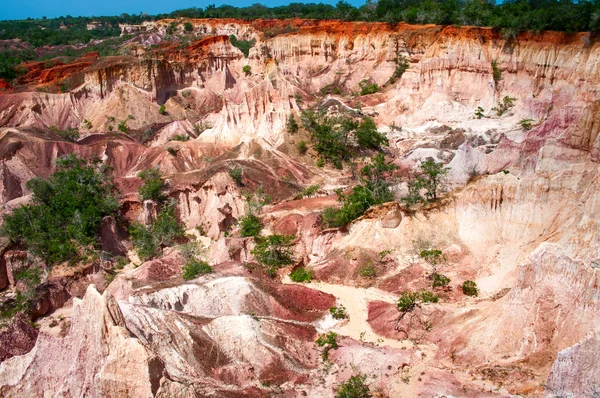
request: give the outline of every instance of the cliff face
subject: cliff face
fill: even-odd
[[[177,216],[195,235],[200,227],[216,273],[184,284],[180,276],[183,260],[176,249],[117,276],[102,296],[92,287],[76,305],[67,337],[55,337],[52,326],[43,330],[33,351],[0,364],[0,391],[9,396],[42,394],[42,390],[78,395],[84,387],[95,397],[129,391],[132,396],[197,396],[265,396],[265,383],[275,383],[289,396],[327,397],[356,369],[369,374],[373,388],[388,396],[506,396],[510,394],[588,394],[600,381],[595,367],[587,366],[596,353],[600,302],[598,283],[600,112],[600,43],[589,33],[525,32],[507,42],[491,29],[294,20],[282,21],[190,20],[194,32],[204,36],[188,45],[166,43],[133,56],[97,58],[94,54],[65,65],[34,64],[21,84],[0,96],[0,214],[28,200],[27,179],[51,174],[57,157],[70,153],[99,158],[112,167],[122,196],[124,218],[145,221],[156,207],[137,198],[138,171],[157,166],[167,177],[169,196],[177,201]],[[445,162],[450,169],[447,195],[439,202],[415,214],[390,203],[373,210],[344,230],[322,230],[318,217],[325,207],[336,204],[335,189],[351,187],[355,177],[348,172],[316,167],[314,153],[303,154],[295,147],[308,136],[287,131],[287,117],[311,106],[331,112],[352,111],[371,116],[391,142],[387,153],[405,174],[428,156]],[[259,215],[266,231],[297,235],[294,257],[320,280],[310,289],[273,283],[252,266],[254,241],[236,236],[235,222],[249,211],[242,194],[262,188],[278,204],[265,207]],[[418,255],[424,248],[444,250],[448,259],[437,269],[452,279],[450,288],[438,290],[443,300],[407,321],[399,319],[395,301],[402,291],[431,288],[431,266]],[[332,353],[330,369],[321,367],[313,341],[318,333],[332,330],[345,337],[341,349]],[[351,309],[352,319],[338,323],[325,313],[335,300]],[[164,20],[143,27],[162,40],[173,21],[183,33],[182,21]],[[82,139],[71,144],[47,129],[78,127]],[[229,35],[256,41],[247,58],[230,43]],[[465,297],[459,285],[465,280],[477,281],[479,297]],[[312,184],[321,185],[314,198],[294,199],[299,189]],[[363,80],[379,85],[377,93],[359,95]],[[226,172],[234,166],[245,170],[242,186]],[[71,85],[69,93],[51,93],[67,79]],[[36,380],[51,368],[58,369],[55,379]],[[360,271],[369,264],[378,276],[368,279]],[[406,192],[406,183],[393,186],[397,198]],[[402,60],[408,61],[404,73],[393,76]],[[117,368],[128,369],[117,383],[113,374]],[[81,345],[87,339],[93,343],[89,350]],[[521,125],[530,118],[531,129]]]

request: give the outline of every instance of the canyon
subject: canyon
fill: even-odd
[[[160,257],[142,262],[114,219],[103,220],[102,249],[128,258],[122,271],[98,261],[46,268],[31,320],[14,319],[0,333],[0,395],[10,397],[44,396],[143,397],[334,397],[339,385],[355,374],[365,374],[373,397],[559,397],[588,397],[600,395],[600,255],[598,251],[600,230],[600,41],[592,33],[523,32],[511,39],[490,28],[305,20],[180,19],[120,27],[124,33],[133,33],[125,55],[104,58],[92,53],[66,63],[30,62],[16,84],[0,83],[0,216],[32,200],[28,180],[53,174],[59,157],[72,153],[110,166],[119,192],[119,218],[146,223],[156,216],[156,203],[139,199],[140,171],[155,167],[163,174],[178,219],[192,241],[202,246],[213,272],[185,281],[181,275],[185,260],[180,246],[166,247]],[[396,201],[376,205],[344,228],[324,228],[319,218],[324,209],[337,203],[336,193],[357,184],[356,171],[319,165],[319,155],[312,147],[302,154],[297,143],[311,140],[304,128],[293,134],[287,126],[290,114],[299,119],[306,108],[371,117],[390,142],[383,153],[399,168],[392,189]],[[237,221],[250,212],[245,192],[261,189],[272,199],[257,213],[267,233],[294,234],[293,262],[271,278],[255,263],[253,239],[240,236]],[[408,176],[430,157],[449,167],[445,193],[436,202],[409,209],[398,200],[408,193]],[[430,288],[432,266],[419,255],[424,249],[441,249],[446,259],[438,268],[452,282],[436,290],[441,300],[420,307],[413,317],[399,319],[398,300],[403,292]],[[0,244],[0,286],[4,300],[14,296],[19,284],[15,278],[31,255],[4,240]],[[331,331],[338,334],[338,346],[324,362],[316,338]],[[315,274],[311,283],[291,282],[289,273],[300,266]],[[231,36],[254,42],[247,56],[232,44]],[[335,305],[345,305],[350,319],[336,320],[328,310]],[[463,295],[461,283],[475,280],[480,292],[475,296]],[[68,141],[55,132],[78,127],[79,139]],[[379,85],[377,92],[361,95],[361,81]],[[399,58],[407,60],[407,69],[394,80]],[[244,184],[236,183],[229,170],[241,168]],[[172,27],[184,40],[170,42],[167,31]],[[315,184],[319,188],[306,198],[298,193]],[[186,36],[184,23],[192,24],[193,39]],[[363,275],[366,264],[374,270],[374,278]],[[367,165],[371,155],[357,161]]]

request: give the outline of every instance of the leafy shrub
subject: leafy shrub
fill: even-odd
[[[396,67],[391,79],[390,78],[391,83],[395,83],[396,79],[400,79],[407,69],[408,69],[409,65],[408,59],[402,55],[398,53],[394,59],[394,61],[396,65]]]
[[[160,171],[156,167],[151,169],[146,169],[140,172],[138,175],[143,181],[143,185],[138,189],[138,193],[142,200],[153,200],[157,202],[163,202],[166,198],[163,193],[163,191],[166,187],[166,185],[162,178]]]
[[[317,167],[321,168],[324,167],[325,162],[323,158],[319,158],[316,163]]]
[[[290,274],[290,278],[293,282],[300,283],[306,283],[310,282],[313,278],[314,276],[314,272],[303,267],[300,267],[296,269]]]
[[[309,198],[316,194],[320,188],[320,186],[318,185],[312,185],[304,189],[298,194],[296,198],[302,198],[306,197]]]
[[[439,301],[439,297],[432,292],[423,290],[424,291],[412,292],[407,291],[403,292],[398,300],[397,305],[398,309],[402,312],[411,312],[418,306],[422,303],[436,303]]]
[[[251,66],[249,65],[244,65],[242,69],[243,73],[245,73],[248,77],[251,73]]]
[[[40,284],[41,280],[41,270],[36,267],[31,267],[33,268],[28,268],[19,272],[15,276],[16,281],[23,281],[27,287],[34,287]]]
[[[308,146],[306,141],[302,140],[296,144],[296,148],[299,153],[299,154],[304,155],[308,150]]]
[[[520,127],[527,131],[531,130],[532,126],[533,119],[521,119],[519,122]]]
[[[187,135],[181,134],[176,134],[172,139],[173,141],[177,141],[184,142],[188,141],[191,138]]]
[[[6,214],[0,232],[13,242],[26,246],[31,253],[45,260],[49,264],[75,258],[79,252],[79,247],[98,245],[100,224],[103,217],[116,213],[119,203],[112,194],[114,187],[109,171],[99,160],[90,163],[72,154],[56,160],[57,171],[47,179],[35,178],[27,182],[26,187],[33,192],[32,203],[17,208],[10,214]]]
[[[235,35],[231,35],[230,37],[230,41],[233,46],[241,50],[244,55],[246,58],[249,56],[249,52],[252,47],[254,47],[256,41],[254,39],[250,40],[238,40],[236,36]]]
[[[237,166],[234,167],[230,169],[229,168],[229,173],[230,177],[234,180],[237,185],[242,185],[243,181],[243,171],[241,167]]]
[[[341,305],[338,306],[330,307],[329,312],[333,318],[339,320],[348,318],[347,310],[346,310],[345,306]]]
[[[184,25],[184,30],[187,32],[192,32],[193,30],[193,25],[189,22],[185,22]]]
[[[384,145],[389,145],[389,142],[386,136],[378,131],[375,123],[373,119],[367,116],[358,126],[355,133],[356,137],[359,147],[363,148],[367,148],[378,149]]]
[[[171,35],[175,32],[177,25],[175,22],[173,22],[167,27],[166,31],[167,35]]]
[[[50,129],[56,133],[62,138],[70,142],[76,142],[80,137],[79,130],[76,128],[69,127],[65,130],[59,130],[59,129],[55,127],[51,127]]]
[[[469,296],[477,296],[479,291],[478,287],[474,281],[467,280],[465,281],[464,281],[461,287],[463,293]]]
[[[362,80],[359,84],[361,91],[360,90],[360,95],[366,95],[375,93],[379,91],[379,86],[375,83],[369,84],[368,80]]]
[[[291,134],[296,134],[299,130],[299,126],[293,114],[290,114],[288,118],[286,123],[286,127],[287,131]]]
[[[182,268],[183,272],[182,276],[184,280],[191,280],[202,274],[212,273],[212,267],[210,267],[208,263],[204,261],[199,261],[194,259],[190,261]]]
[[[166,108],[164,104],[162,104],[161,106],[160,104],[159,110],[159,114],[161,115],[165,115],[166,113]]]
[[[508,110],[514,106],[514,102],[516,99],[512,97],[508,96],[505,96],[499,103],[497,107],[493,107],[492,110],[496,111],[497,115],[497,116],[501,116]]]
[[[118,130],[122,132],[122,133],[126,133],[128,132],[127,121],[128,120],[124,120],[120,122],[118,126]]]
[[[242,237],[255,237],[259,236],[262,229],[262,224],[259,217],[252,214],[247,215],[239,218],[240,229],[240,233]]]
[[[441,250],[435,249],[425,249],[420,252],[420,257],[424,259],[424,260],[433,265],[436,265],[441,262],[446,260],[446,257]]]
[[[372,266],[374,265],[369,264],[362,266],[359,270],[359,274],[361,277],[370,278],[375,278],[377,274],[375,267]]]
[[[367,209],[373,205],[387,202],[393,200],[393,195],[389,188],[389,184],[385,179],[385,174],[393,170],[396,167],[391,163],[386,163],[383,154],[378,154],[372,159],[372,163],[366,166],[361,169],[361,179],[362,185],[358,185],[354,187],[352,192],[348,195],[338,192],[338,200],[341,204],[339,208],[332,207],[325,209],[321,218],[325,226],[332,228],[338,228],[346,225],[364,214]]]
[[[167,147],[166,149],[169,154],[173,156],[177,156],[177,154],[179,151],[180,150],[172,147]]]
[[[480,106],[478,106],[475,112],[475,117],[476,115],[477,119],[480,119],[484,117],[484,109]]]
[[[270,276],[274,276],[277,269],[294,263],[292,248],[295,236],[291,235],[279,235],[275,234],[264,237],[256,237],[257,244],[251,253],[260,264],[267,268],[267,272]]]
[[[339,348],[337,341],[337,337],[338,337],[337,333],[333,332],[329,332],[326,334],[321,335],[316,341],[316,344],[320,347],[324,348],[322,355],[323,360],[326,361],[328,360],[329,352],[330,350]]]
[[[491,63],[492,70],[493,74],[493,79],[496,86],[501,79],[502,72],[498,65],[496,60],[493,60]]]
[[[92,128],[92,124],[89,120],[85,119],[84,120],[82,123],[83,127],[86,129],[90,129]]]
[[[369,386],[366,382],[367,376],[363,374],[358,374],[350,377],[346,382],[341,384],[338,388],[336,392],[336,398],[371,398],[373,395],[370,393]]]
[[[130,233],[132,237],[134,246],[141,260],[144,261],[154,258],[160,254],[160,249],[164,247],[172,246],[176,239],[184,236],[184,232],[183,228],[178,222],[175,216],[175,203],[172,202],[162,208],[151,227],[147,227],[139,223],[135,223],[130,226]]]
[[[438,273],[434,273],[432,276],[433,282],[433,287],[443,287],[447,286],[450,282],[450,278],[449,278],[444,275]]]

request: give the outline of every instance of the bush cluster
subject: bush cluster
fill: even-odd
[[[436,303],[439,301],[439,297],[430,291],[423,290],[416,292],[411,292],[407,291],[403,292],[398,300],[397,305],[398,309],[402,312],[409,312],[413,311],[416,307],[423,303]]]
[[[74,155],[69,155],[56,160],[57,171],[47,179],[35,178],[27,182],[27,188],[33,192],[32,203],[17,208],[10,214],[5,215],[1,233],[12,241],[26,246],[31,253],[43,259],[47,264],[51,264],[75,258],[83,246],[98,246],[100,225],[103,217],[116,213],[120,205],[113,194],[114,186],[109,170],[98,160],[89,162]]]
[[[184,280],[191,280],[202,274],[212,273],[212,267],[210,267],[208,263],[204,261],[200,261],[196,259],[192,259],[186,263],[186,265],[182,268],[183,272],[182,276]]]
[[[260,264],[265,267],[269,276],[275,276],[278,269],[294,263],[292,247],[295,239],[295,235],[282,235],[275,234],[267,236],[261,237],[256,237],[256,247],[250,252]]]
[[[386,179],[386,175],[394,170],[395,166],[391,163],[386,162],[383,154],[379,153],[372,160],[371,164],[366,166],[361,169],[361,185],[355,186],[350,194],[345,194],[338,192],[339,207],[334,207],[326,208],[322,215],[322,221],[324,225],[330,228],[337,228],[342,227],[361,216],[373,205],[388,202],[393,200],[393,194],[389,189],[389,183]]]
[[[138,188],[138,193],[143,201],[148,200],[153,200],[160,203],[167,199],[163,192],[166,187],[166,185],[159,170],[156,167],[151,169],[146,169],[140,172],[138,175],[143,181],[142,187]]]
[[[300,283],[306,283],[310,282],[313,278],[314,274],[312,270],[308,270],[304,267],[300,267],[296,269],[290,274],[290,278],[293,282]]]
[[[378,131],[372,118],[366,117],[360,120],[345,116],[335,117],[329,117],[311,110],[304,110],[301,115],[301,120],[304,127],[310,134],[313,147],[323,160],[330,162],[336,167],[341,169],[344,162],[349,161],[360,149],[378,149],[384,145],[388,145],[388,141],[386,136]]]
[[[178,222],[175,215],[175,203],[173,201],[163,206],[151,226],[145,226],[138,223],[134,223],[130,226],[129,231],[132,237],[134,246],[141,260],[144,261],[151,259],[159,255],[162,248],[172,246],[175,242],[175,240],[184,236],[184,232],[183,228]]]

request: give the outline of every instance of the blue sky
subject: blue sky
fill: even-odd
[[[118,15],[122,13],[137,14],[144,12],[151,14],[165,13],[180,9],[194,7],[205,7],[210,4],[220,5],[225,4],[237,6],[247,6],[259,2],[267,6],[276,6],[288,4],[292,1],[276,0],[258,1],[254,0],[240,1],[205,1],[201,2],[190,0],[72,0],[26,0],[22,1],[6,0],[0,0],[0,20],[12,19],[39,18],[43,16],[50,18],[69,15],[74,16],[93,16]],[[296,0],[292,2],[310,2],[335,4],[339,0],[315,0],[309,1]],[[360,5],[364,4],[365,0],[346,0],[349,4]]]

